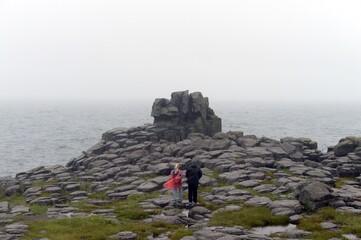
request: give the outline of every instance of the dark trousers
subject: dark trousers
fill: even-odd
[[[188,198],[189,202],[192,202],[197,203],[197,194],[198,184],[188,184]]]

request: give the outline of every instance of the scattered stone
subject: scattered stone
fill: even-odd
[[[122,231],[124,232],[120,232],[114,235],[109,236],[109,238],[117,240],[133,240],[137,239],[137,234],[134,233],[129,231]]]

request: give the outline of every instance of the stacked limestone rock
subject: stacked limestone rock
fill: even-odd
[[[163,98],[156,99],[153,105],[151,114],[154,118],[154,126],[153,131],[155,131],[161,139],[177,142],[186,138],[189,133],[202,133],[209,136],[213,136],[216,132],[221,132],[221,119],[216,116],[211,108],[209,108],[209,102],[207,97],[203,97],[200,92],[189,93],[188,91],[172,92],[170,100]]]
[[[185,169],[191,160],[197,161],[205,176],[201,180],[201,186],[210,186],[212,191],[202,193],[203,200],[210,204],[218,204],[225,206],[217,211],[239,210],[241,206],[230,204],[236,201],[242,201],[250,205],[268,207],[274,215],[289,215],[290,222],[296,224],[307,214],[306,210],[316,210],[325,206],[331,206],[342,212],[361,213],[361,187],[359,182],[346,182],[339,188],[335,188],[335,182],[340,177],[360,177],[361,167],[361,157],[357,154],[358,138],[346,138],[354,144],[340,155],[341,145],[325,154],[317,149],[317,143],[307,138],[286,137],[279,141],[263,137],[259,138],[253,135],[245,135],[241,132],[221,133],[221,121],[208,106],[208,100],[199,93],[178,92],[172,94],[172,100],[155,100],[152,112],[156,122],[152,125],[146,125],[128,129],[117,128],[104,133],[101,141],[64,166],[40,167],[16,175],[16,178],[5,178],[0,181],[0,185],[8,196],[18,193],[24,194],[27,204],[49,205],[45,218],[83,217],[91,214],[116,219],[114,209],[107,207],[112,200],[124,200],[130,196],[148,193],[158,192],[160,196],[141,202],[138,206],[148,211],[160,210],[161,214],[152,215],[148,222],[163,222],[180,224],[196,230],[192,236],[184,239],[217,239],[229,239],[276,239],[268,236],[255,234],[252,230],[247,230],[237,226],[229,227],[207,227],[208,222],[214,213],[202,206],[193,207],[188,213],[170,207],[172,199],[162,187],[169,177],[170,170],[174,163],[180,163],[181,169]],[[11,207],[7,202],[0,202],[0,239],[15,239],[26,231],[26,224],[16,220],[18,215],[26,215],[31,219],[28,206]],[[104,206],[89,213],[66,204],[81,201],[91,206]],[[309,233],[295,229],[286,234],[301,239]],[[114,240],[126,236],[133,240],[136,236],[130,232],[122,232],[112,236]],[[91,198],[96,193],[104,193],[106,199],[100,200]],[[41,186],[33,184],[40,181],[45,182]]]

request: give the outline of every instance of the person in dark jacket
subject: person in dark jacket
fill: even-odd
[[[197,204],[197,192],[199,181],[199,180],[202,176],[202,172],[199,166],[196,165],[195,162],[191,162],[191,164],[186,171],[186,177],[188,181],[188,197],[189,203],[191,203],[193,205]]]

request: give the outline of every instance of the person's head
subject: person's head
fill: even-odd
[[[190,165],[188,166],[195,166],[196,165],[196,161],[192,159],[190,161]]]
[[[179,170],[179,163],[176,163],[174,166],[174,170]]]

